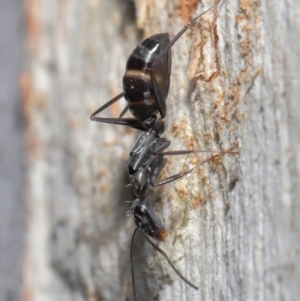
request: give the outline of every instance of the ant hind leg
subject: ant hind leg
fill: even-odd
[[[107,118],[97,117],[96,115],[100,113],[107,108],[124,96],[123,92],[122,92],[95,111],[90,117],[91,120],[94,121],[105,123],[120,125],[127,126],[143,131],[147,130],[148,129],[144,127],[143,123],[134,118],[121,118],[127,111],[128,110],[128,106],[126,106],[124,110],[121,113],[119,118]]]

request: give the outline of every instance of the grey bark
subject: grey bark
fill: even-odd
[[[21,92],[19,84],[22,67],[21,63],[24,52],[24,21],[23,8],[20,0],[13,1],[0,1],[0,227],[0,300],[20,301],[21,297],[22,271],[22,261],[25,233],[24,229],[25,221],[25,209],[24,180],[25,176],[24,163],[24,136],[25,132],[21,106]]]
[[[168,230],[168,238],[160,245],[183,274],[199,287],[198,291],[191,289],[177,277],[167,263],[139,236],[135,243],[134,252],[138,300],[296,300],[300,292],[299,245],[300,241],[299,164],[300,130],[299,123],[299,60],[300,6],[294,1],[223,1],[217,9],[205,15],[199,24],[183,36],[172,49],[173,69],[166,121],[168,126],[164,136],[172,141],[172,149],[239,150],[239,156],[227,155],[203,167],[181,180],[152,191],[149,195]],[[130,51],[144,38],[158,32],[168,31],[173,37],[185,22],[212,4],[209,0],[199,6],[196,2],[154,1],[136,1],[136,20],[133,3],[122,1],[41,1],[31,0],[28,7],[29,30],[28,37],[29,54],[25,112],[28,123],[28,200],[29,212],[25,278],[25,294],[33,300],[132,300],[129,257],[129,244],[134,227],[132,219],[125,217],[132,197],[127,187],[126,163],[130,149],[136,137],[136,131],[116,126],[89,122],[89,116],[94,110],[121,91],[121,80]],[[206,156],[194,155],[170,158],[163,177],[185,170],[201,161]],[[117,117],[122,108],[122,103],[112,107],[105,116]]]

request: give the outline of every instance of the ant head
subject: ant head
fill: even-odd
[[[134,202],[131,208],[134,218],[135,223],[138,229],[157,240],[162,241],[166,238],[167,234],[158,216],[154,210],[145,198],[137,198]]]

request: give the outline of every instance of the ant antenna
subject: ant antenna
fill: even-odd
[[[143,231],[142,232],[142,233],[147,241],[151,244],[154,249],[164,256],[167,261],[172,268],[179,277],[186,283],[196,290],[200,289],[199,288],[187,279],[178,271],[165,252],[151,241]],[[134,299],[135,301],[137,300],[136,295],[135,285],[134,276],[133,254],[132,250],[133,248],[133,243],[135,235],[138,229],[139,228],[135,228],[135,230],[134,230],[131,242],[130,259],[131,266],[132,282]]]
[[[190,22],[183,26],[183,27],[174,37],[170,42],[167,47],[163,50],[157,58],[156,58],[151,67],[153,68],[157,61],[159,61],[161,57],[166,54],[169,50],[177,41],[185,32],[190,26],[192,24],[198,19],[205,14],[217,6],[218,6],[221,1],[222,0],[218,0],[216,3],[209,8],[204,11],[193,19]]]
[[[139,228],[135,228],[135,229],[132,236],[130,251],[130,260],[131,268],[132,284],[134,299],[134,301],[136,301],[137,300],[136,295],[135,285],[134,274],[133,256],[133,251],[132,253],[133,248],[133,244],[135,235],[138,229]]]
[[[199,288],[193,284],[182,275],[175,267],[168,257],[166,253],[151,241],[144,232],[142,232],[147,241],[153,246],[153,248],[163,255],[165,257],[169,264],[180,278],[189,285],[196,290],[200,289]]]

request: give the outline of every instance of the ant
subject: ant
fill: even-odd
[[[197,150],[163,151],[169,147],[171,142],[165,138],[159,136],[164,132],[165,124],[163,118],[157,118],[155,115],[143,122],[143,127],[148,130],[141,133],[135,143],[130,153],[127,168],[130,182],[130,186],[134,197],[136,198],[131,207],[131,209],[136,227],[132,237],[131,244],[130,256],[132,275],[132,280],[134,299],[136,301],[136,297],[134,277],[133,258],[132,249],[135,235],[138,229],[152,246],[165,257],[172,268],[182,280],[192,287],[197,290],[198,288],[183,276],[174,266],[164,251],[151,241],[147,235],[158,241],[163,241],[167,237],[167,233],[154,209],[149,203],[146,198],[146,191],[149,185],[156,187],[164,185],[179,179],[193,172],[206,162],[210,161],[224,154],[237,154],[237,152],[231,151],[223,151],[203,161],[186,171],[176,174],[158,182],[155,182],[162,170],[166,162],[163,156],[170,155],[179,155],[197,153],[206,151]]]
[[[146,198],[146,194],[149,184],[154,187],[164,185],[179,179],[199,168],[204,163],[224,154],[237,154],[237,152],[229,151],[223,151],[201,162],[188,170],[169,177],[159,182],[155,182],[165,164],[164,155],[179,155],[197,153],[207,151],[196,150],[164,151],[170,146],[170,141],[159,136],[165,131],[164,119],[167,111],[166,100],[169,92],[171,69],[171,48],[186,31],[202,16],[217,6],[221,0],[216,3],[183,26],[171,41],[168,33],[156,34],[146,39],[132,51],[127,62],[126,71],[123,77],[123,92],[113,98],[94,112],[90,118],[94,121],[127,126],[142,131],[131,150],[127,169],[131,188],[135,200],[132,205],[131,209],[136,227],[132,236],[130,254],[134,300],[137,301],[134,280],[133,255],[132,249],[135,235],[138,229],[152,246],[165,257],[170,265],[182,280],[195,289],[199,289],[183,276],[175,267],[167,256],[148,236],[152,237],[157,241],[162,241],[166,238],[167,234],[157,214]],[[123,97],[128,102],[118,118],[104,118],[95,116]],[[134,118],[122,118],[129,109]]]
[[[169,92],[171,69],[171,48],[188,29],[202,16],[217,6],[221,0],[218,0],[216,3],[193,19],[182,28],[171,41],[168,33],[162,33],[153,35],[146,39],[139,45],[135,48],[129,57],[126,66],[126,71],[123,77],[123,92],[116,96],[98,109],[89,118],[94,121],[128,126],[143,131],[147,131],[143,124],[144,121],[159,113],[161,118],[165,118],[166,114],[166,100]],[[123,97],[128,102],[118,118],[104,118],[95,116],[110,106]],[[122,118],[129,109],[134,118]]]

